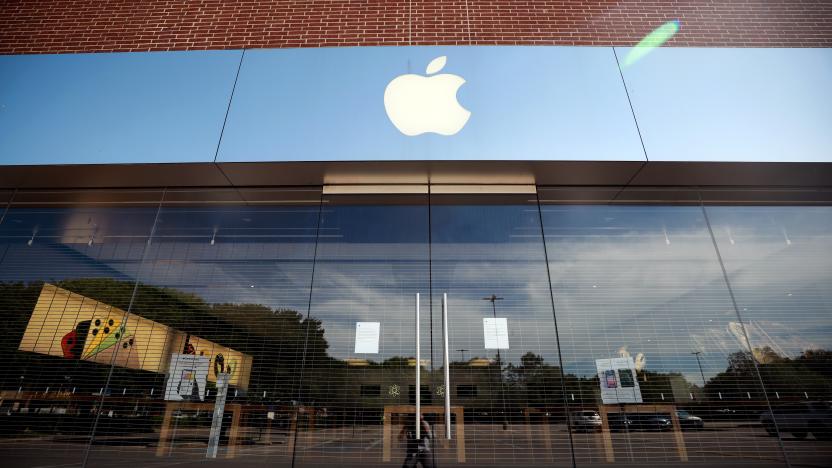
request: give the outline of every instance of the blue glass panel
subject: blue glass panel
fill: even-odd
[[[733,49],[711,48],[658,48],[623,71],[633,105],[645,143],[648,158],[652,161],[754,161],[815,162],[832,161],[832,85],[832,49]],[[616,49],[622,61],[630,49]]]
[[[205,162],[213,160],[239,61],[241,51],[87,54],[76,55],[0,56],[0,164],[146,163],[151,162]]]
[[[644,156],[611,48],[541,47],[390,47],[386,48],[362,48],[263,50],[247,50],[217,161],[324,160],[473,160],[488,159],[517,160],[644,160]],[[409,137],[392,124],[385,107],[385,91],[389,83],[400,75],[411,73],[426,76],[428,66],[436,57],[447,57],[444,67],[428,80],[453,80],[443,74],[457,75],[467,81],[456,92],[459,102],[471,115],[457,134],[447,136],[429,132]],[[404,90],[401,100],[411,99],[412,108],[396,108],[410,118],[421,110],[436,109],[429,91],[414,100],[415,91]],[[453,110],[425,114],[426,128],[452,119]],[[411,77],[411,85],[431,82]]]

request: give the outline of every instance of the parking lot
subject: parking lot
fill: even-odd
[[[768,436],[759,426],[730,424],[712,424],[701,431],[686,431],[682,433],[687,459],[682,463],[673,432],[633,432],[612,434],[614,464],[610,462],[600,433],[572,433],[575,463],[579,466],[679,466],[715,468],[748,465],[757,468],[785,466],[777,438]],[[97,440],[89,454],[89,466],[135,467],[146,466],[247,466],[264,465],[280,467],[293,465],[290,442],[283,434],[272,434],[264,444],[264,433],[246,432],[232,460],[224,458],[226,447],[220,447],[219,459],[205,460],[207,433],[182,431],[166,454],[157,457],[158,434],[137,434]],[[568,467],[572,465],[569,434],[565,425],[510,425],[504,430],[500,424],[467,424],[465,428],[465,463],[458,461],[455,441],[444,447],[441,440],[434,440],[434,450],[438,466],[504,466],[510,462],[515,465]],[[294,456],[294,466],[352,466],[366,468],[379,466],[400,466],[404,456],[403,445],[393,437],[390,462],[382,461],[383,441],[381,426],[372,425],[321,429],[300,434]],[[77,438],[33,438],[4,439],[0,444],[0,453],[4,454],[4,467],[68,468],[81,465],[85,452],[84,440]],[[787,436],[783,441],[793,467],[829,467],[832,463],[832,444],[813,439],[799,440]],[[443,429],[440,425],[433,430],[439,435]]]

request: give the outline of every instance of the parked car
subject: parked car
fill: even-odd
[[[577,432],[592,432],[600,430],[602,426],[602,421],[600,416],[597,411],[591,410],[583,410],[581,411],[576,411],[571,414],[571,422],[573,430]]]
[[[676,414],[679,421],[680,426],[682,430],[700,430],[704,429],[704,422],[702,418],[697,416],[691,415],[688,411],[682,410],[677,410]]]
[[[652,431],[665,431],[673,429],[672,420],[669,416],[653,413],[633,413],[626,415],[632,422],[629,430]]]
[[[621,413],[608,413],[607,415],[610,431],[615,432],[624,431],[628,431],[632,429],[633,421],[629,418],[627,414]]]
[[[807,402],[791,403],[773,408],[774,419],[769,411],[763,412],[760,416],[760,423],[770,435],[776,435],[778,428],[781,434],[790,433],[794,438],[803,439],[810,433],[818,440],[832,440],[832,405],[827,401],[816,401],[814,402]]]

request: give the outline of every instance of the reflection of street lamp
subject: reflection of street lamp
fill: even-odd
[[[492,303],[493,313],[494,318],[496,318],[496,302],[497,300],[501,300],[505,299],[501,297],[497,297],[497,296],[493,294],[489,297],[485,297],[481,299],[484,300],[489,301]]]
[[[702,351],[695,351],[690,354],[695,355],[699,368],[703,383],[703,391],[706,384],[706,382],[699,355],[702,354]]]
[[[503,409],[503,430],[507,430],[508,424],[506,408],[505,393],[502,372],[502,364],[499,347],[497,350],[497,362],[499,369],[500,390]],[[482,298],[482,300],[490,301],[492,305],[493,318],[496,320],[496,301],[505,299],[501,297],[497,297],[494,293],[491,296]]]
[[[463,363],[466,362],[465,359],[465,352],[470,350],[466,349],[457,349],[456,351],[460,352],[461,354],[462,361]]]

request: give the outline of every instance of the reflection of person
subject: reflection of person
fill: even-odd
[[[418,464],[425,468],[433,468],[432,454],[430,447],[430,439],[432,439],[432,433],[429,425],[422,415],[420,415],[421,429],[420,437],[417,440],[415,424],[416,421],[415,414],[407,418],[406,422],[399,435],[399,439],[406,438],[406,457],[402,468],[415,468]]]

